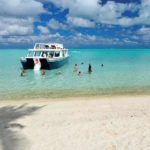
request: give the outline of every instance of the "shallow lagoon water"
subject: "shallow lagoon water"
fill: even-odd
[[[52,98],[72,96],[108,95],[119,94],[119,95],[124,94],[150,94],[150,50],[146,49],[69,49],[70,58],[68,63],[59,69],[47,71],[45,75],[41,75],[41,72],[35,74],[33,70],[26,70],[25,77],[20,77],[21,67],[20,61],[20,57],[26,55],[27,51],[26,49],[11,49],[7,50],[0,50],[0,99],[22,99],[45,98]],[[74,64],[78,64],[78,70],[82,72],[82,76],[79,77],[73,70]],[[92,66],[93,74],[87,74],[89,62]],[[105,64],[102,68],[101,64]],[[57,73],[61,71],[61,74]]]

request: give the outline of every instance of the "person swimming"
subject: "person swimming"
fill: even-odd
[[[78,73],[78,76],[81,76],[82,74],[80,70]]]
[[[21,77],[25,76],[24,73],[25,75],[25,70],[23,68],[20,74]]]
[[[78,67],[76,63],[74,66],[74,72],[77,72],[78,71]]]
[[[102,67],[105,65],[101,64],[101,68]]]
[[[45,75],[46,74],[46,70],[42,70],[42,75]]]
[[[56,75],[61,75],[62,73],[63,72],[60,71],[56,72]]]
[[[92,68],[91,64],[89,64],[88,71],[89,74],[92,73]]]

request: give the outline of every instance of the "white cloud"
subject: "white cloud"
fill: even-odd
[[[41,13],[46,12],[43,7],[43,4],[34,0],[14,0],[8,1],[4,0],[0,0],[0,35],[3,36],[28,35],[34,34],[33,33],[34,28],[33,24],[35,20],[37,15]]]
[[[150,28],[148,27],[143,27],[138,30],[138,34],[150,34]]]
[[[36,27],[38,28],[39,31],[40,29],[41,34],[49,34],[49,29],[47,27],[41,26]]]
[[[70,6],[70,10],[69,12],[71,16],[80,17],[87,19],[93,19],[94,16],[96,16],[99,8],[98,1],[100,0],[87,0],[85,1],[81,0],[78,0],[74,1]]]
[[[139,23],[146,25],[150,25],[150,0],[143,0],[141,5],[139,14],[139,18],[137,19]]]
[[[131,26],[137,24],[142,24],[146,26],[150,25],[150,0],[142,0],[141,4],[131,3],[130,4],[124,3],[117,3],[113,1],[107,1],[106,5],[101,5],[99,0],[85,0],[87,1],[79,0],[14,0],[8,1],[4,0],[0,0],[0,42],[7,43],[5,44],[12,43],[30,43],[38,41],[58,41],[66,43],[69,45],[72,41],[72,45],[77,43],[84,44],[100,44],[104,45],[109,44],[107,45],[128,44],[132,44],[131,43],[135,44],[133,41],[137,39],[137,36],[142,37],[146,41],[150,41],[150,28],[146,27],[141,28],[135,35],[135,39],[131,40],[126,38],[127,39],[121,40],[116,38],[110,39],[112,38],[104,38],[100,36],[91,35],[79,33],[67,37],[63,37],[58,33],[54,34],[50,34],[48,27],[49,28],[55,30],[60,29],[67,30],[70,26],[92,28],[96,26],[96,24],[111,25]],[[34,28],[33,24],[36,19],[36,15],[46,12],[43,6],[43,1],[53,2],[56,6],[65,9],[69,9],[68,13],[66,17],[66,22],[62,23],[55,19],[51,19],[48,23],[46,27],[44,26],[37,26],[41,33],[39,36],[32,36]],[[138,16],[133,18],[122,16],[123,13],[127,10],[134,12],[139,10]],[[125,31],[125,35],[129,35]]]
[[[16,17],[29,17],[38,15],[40,13],[46,12],[43,7],[43,4],[39,2],[38,2],[35,0],[9,0],[11,1],[4,0],[0,0],[0,16],[7,16],[11,17],[9,16]]]
[[[97,12],[98,6],[98,2],[101,0],[85,0],[87,1],[79,0],[46,0],[53,3],[58,7],[60,7],[64,9],[69,8],[69,14],[72,16],[80,17],[85,18],[93,17],[93,14],[94,16]]]
[[[119,22],[118,23],[118,18],[121,18],[122,13],[126,10],[127,10],[129,6],[128,5],[128,4],[115,3],[114,1],[108,1],[105,5],[101,6],[99,6],[99,9],[97,13],[97,16],[95,16],[95,20],[98,22],[106,24],[118,24]]]
[[[137,34],[142,36],[142,39],[146,42],[150,43],[150,27],[144,27],[140,28],[137,32]]]
[[[128,26],[137,24],[150,25],[150,10],[149,12],[150,8],[150,0],[142,0],[141,5],[138,6],[139,10],[139,15],[137,17],[133,18],[128,18],[122,17],[120,20],[119,18],[119,22],[121,25],[124,24]]]
[[[77,17],[73,17],[69,16],[67,18],[67,22],[70,26],[71,25],[79,27],[84,27],[91,28],[95,27],[95,23],[89,20]]]
[[[23,35],[32,34],[33,30],[32,23],[33,25],[33,19],[31,18],[24,19],[20,18],[22,19],[17,18],[3,17],[0,16],[0,34],[1,36],[8,35]]]
[[[85,47],[85,46],[87,47],[88,46],[97,47],[97,45],[99,45],[107,47],[114,45],[114,46],[123,45],[123,41],[119,40],[121,39],[115,38],[111,38],[99,36],[86,34],[78,33],[74,34],[76,35],[72,35],[66,38],[65,40],[65,44],[70,46],[77,47],[81,46],[82,48],[82,46]],[[70,40],[67,40],[68,39]]]
[[[53,43],[53,39],[55,41],[61,38],[63,38],[63,36],[62,36],[58,33],[54,33],[56,34],[50,34],[42,35],[34,36],[30,36],[31,40],[33,43],[38,42],[51,42],[52,41]]]
[[[66,24],[61,23],[55,19],[52,19],[49,21],[47,26],[51,28],[51,29],[58,30],[56,29],[61,29],[65,30],[69,28],[70,26],[83,27],[91,28],[95,27],[95,23],[87,19],[80,18],[78,17],[73,17],[69,16],[68,15]],[[68,28],[67,27],[68,25]]]
[[[60,29],[64,29],[65,30],[67,28],[66,25],[61,23],[55,19],[51,19],[48,23],[48,26],[53,29],[55,30]]]
[[[60,7],[64,9],[68,8],[69,9],[69,13],[68,16],[71,17],[76,17],[89,20],[89,21],[92,20],[97,23],[110,24],[126,26],[130,26],[136,24],[146,24],[150,25],[150,0],[142,0],[141,3],[142,4],[132,3],[128,3],[130,4],[124,3],[117,3],[113,1],[106,1],[108,2],[104,5],[101,5],[100,2],[102,1],[98,0],[85,0],[87,1],[79,0],[46,0],[53,3],[58,7]],[[126,10],[133,12],[139,10],[139,14],[138,16],[133,18],[122,16],[122,15]]]
[[[136,41],[132,40],[128,38],[124,38],[123,40],[123,44],[130,45],[137,45],[139,43]]]
[[[8,36],[7,38],[3,37],[0,37],[0,43],[2,43],[6,45],[12,44],[10,45],[16,44],[21,45],[26,44],[30,45],[34,45],[34,43],[39,42],[48,42],[52,41],[53,42],[57,42],[58,40],[61,41],[60,39],[63,39],[63,36],[62,36],[58,33],[54,34],[41,34],[37,36],[31,35],[24,36],[20,35],[18,39],[18,36]]]

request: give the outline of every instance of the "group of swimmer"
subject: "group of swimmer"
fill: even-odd
[[[22,77],[24,77],[26,72],[24,69],[22,69],[20,75]],[[41,74],[44,75],[46,74],[46,70],[42,70]]]
[[[78,65],[76,64],[75,63],[73,72],[77,72],[79,73],[78,74],[79,77],[80,75],[81,77],[82,73],[81,71],[78,72],[78,68]],[[91,64],[89,64],[88,69],[88,73],[91,74],[92,72],[92,68]],[[81,64],[83,64],[82,62]]]
[[[78,65],[76,63],[74,66],[73,72],[77,73],[78,72],[78,76],[82,76],[82,72],[80,71],[78,71]],[[91,74],[92,72],[92,67],[90,63],[88,66],[88,74]],[[24,77],[26,72],[24,69],[22,69],[20,75],[22,77]],[[41,73],[43,75],[47,74],[46,73],[46,70],[43,69]],[[59,71],[59,72],[56,73],[56,75],[59,75],[63,73]],[[104,67],[104,64],[101,64],[101,67]],[[85,63],[81,63],[82,65]]]

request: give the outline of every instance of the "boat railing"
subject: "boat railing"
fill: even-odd
[[[62,49],[28,49],[28,51],[52,51],[50,52],[54,51],[52,52],[59,51],[65,51],[69,50],[64,48]]]
[[[56,57],[56,56],[49,57],[49,56],[44,57],[42,56],[33,56],[27,55],[26,57],[22,57],[22,59],[25,58],[23,59],[28,58],[34,58],[47,59],[57,59],[67,57],[70,55],[66,54],[65,56],[61,55]]]

